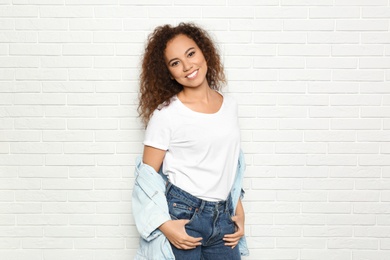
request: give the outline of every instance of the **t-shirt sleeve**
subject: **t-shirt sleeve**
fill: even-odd
[[[169,145],[170,141],[171,131],[168,116],[163,112],[167,112],[165,111],[156,109],[153,114],[147,126],[145,134],[145,138],[143,144],[149,146],[159,149],[164,150],[168,150]]]

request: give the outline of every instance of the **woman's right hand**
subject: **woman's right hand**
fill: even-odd
[[[160,226],[159,228],[167,238],[176,248],[186,250],[195,248],[197,246],[201,245],[201,241],[202,239],[201,237],[197,238],[190,236],[186,233],[185,226],[189,221],[190,220],[186,220],[182,219],[180,220],[171,220],[167,221]]]

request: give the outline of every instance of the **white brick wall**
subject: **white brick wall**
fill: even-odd
[[[142,152],[143,129],[137,117],[137,83],[141,53],[146,37],[156,25],[186,21],[195,21],[210,31],[219,43],[229,81],[227,90],[238,100],[243,147],[248,165],[244,184],[247,192],[244,203],[246,211],[246,230],[251,256],[243,259],[266,260],[390,260],[390,0],[204,0],[198,1],[162,0],[0,0],[0,260],[127,260],[133,258],[137,245],[137,235],[131,211],[134,159]]]

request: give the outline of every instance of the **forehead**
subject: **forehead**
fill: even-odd
[[[190,38],[188,36],[181,34],[179,34],[169,41],[168,42],[165,50],[165,54],[167,57],[174,56],[182,55],[190,48],[195,47],[193,48],[198,48],[197,44]]]

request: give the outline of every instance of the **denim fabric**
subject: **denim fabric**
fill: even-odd
[[[177,260],[198,260],[202,259],[207,260],[237,260],[241,259],[239,250],[237,245],[233,250],[230,246],[225,246],[225,241],[222,240],[225,234],[231,234],[235,232],[235,226],[231,216],[233,216],[233,208],[231,196],[229,195],[227,201],[212,202],[203,200],[196,197],[168,182],[166,192],[166,196],[170,215],[172,219],[189,219],[190,221],[185,227],[188,235],[195,237],[202,237],[202,245],[190,250],[184,250],[178,249],[171,244],[173,252]]]

